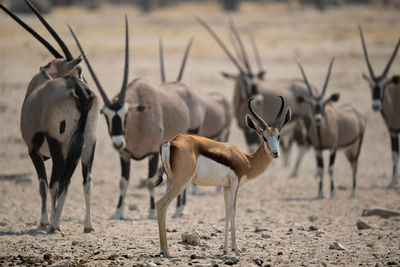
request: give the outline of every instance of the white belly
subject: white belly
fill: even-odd
[[[230,168],[215,161],[203,156],[199,156],[197,162],[196,171],[193,180],[194,183],[201,186],[230,186],[229,174],[233,172]]]

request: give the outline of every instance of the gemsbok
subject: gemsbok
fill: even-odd
[[[247,113],[247,103],[250,98],[255,98],[255,110],[269,123],[273,121],[273,111],[279,108],[279,101],[276,100],[276,95],[282,95],[285,99],[285,104],[291,107],[293,115],[292,124],[296,124],[300,115],[298,111],[299,106],[296,100],[298,96],[305,96],[308,94],[307,90],[303,85],[302,92],[298,86],[296,90],[293,90],[289,87],[279,87],[273,88],[269,87],[265,78],[266,71],[264,70],[258,49],[254,39],[251,37],[251,41],[258,68],[258,72],[254,72],[252,68],[241,38],[232,21],[231,20],[230,27],[235,39],[233,42],[237,58],[233,55],[211,27],[204,21],[196,16],[197,21],[202,25],[218,44],[240,73],[238,74],[233,74],[222,72],[223,77],[234,80],[233,112],[238,124],[239,128],[243,130],[249,151],[253,151],[257,146],[258,136],[245,125],[245,117]],[[300,152],[296,161],[296,166],[291,175],[296,176],[299,163],[304,154],[307,150],[307,146],[302,143],[298,143]],[[286,127],[282,134],[282,138],[287,139],[291,139],[294,134],[294,129],[302,125],[293,127]],[[297,134],[302,134],[306,132],[302,130],[297,132]],[[307,138],[305,135],[299,138],[303,140]],[[283,153],[284,156],[288,153]],[[299,95],[295,94],[302,93]]]
[[[359,30],[361,38],[364,54],[369,72],[369,76],[363,73],[363,78],[367,81],[370,87],[372,95],[372,109],[375,111],[380,111],[390,135],[391,141],[392,158],[393,162],[392,179],[388,187],[392,187],[398,183],[398,171],[399,149],[399,141],[398,136],[400,132],[400,75],[395,75],[389,79],[386,77],[395,58],[400,45],[400,38],[383,72],[380,76],[375,76],[374,72],[369,59],[363,34],[361,27],[359,25]]]
[[[162,145],[178,134],[188,132],[190,128],[190,114],[187,105],[177,93],[154,86],[142,78],[137,78],[128,84],[129,60],[129,35],[127,18],[125,16],[126,32],[125,64],[122,87],[117,96],[111,102],[101,85],[88,60],[84,51],[72,29],[70,29],[73,36],[92,77],[95,82],[104,102],[104,107],[100,110],[106,120],[114,149],[119,153],[121,168],[120,195],[116,210],[111,219],[123,219],[124,203],[129,182],[130,172],[130,159],[141,160],[149,156],[148,175],[149,178],[155,176],[157,172],[159,156],[159,150]],[[150,205],[149,218],[156,218],[155,206],[152,188],[149,188],[150,194]]]
[[[166,82],[165,73],[164,60],[163,55],[163,47],[162,40],[160,37],[159,42],[159,48],[160,64],[161,76],[162,84],[160,85],[160,89],[173,92],[180,96],[186,104],[189,111],[190,120],[190,124],[189,128],[188,133],[193,134],[198,134],[204,120],[205,112],[205,104],[203,100],[197,90],[193,89],[190,85],[182,81],[184,71],[190,50],[193,42],[193,38],[191,38],[186,48],[179,73],[177,79],[172,82]],[[177,206],[176,211],[173,216],[174,218],[182,216],[186,205],[186,188],[182,194],[178,196],[177,201]]]
[[[86,213],[84,227],[84,232],[93,232],[93,228],[90,207],[90,200],[92,181],[91,172],[96,140],[96,131],[98,116],[98,105],[97,98],[82,79],[80,63],[81,58],[74,58],[65,44],[58,35],[29,1],[25,1],[61,47],[65,56],[61,54],[34,30],[1,4],[1,8],[20,25],[42,43],[55,58],[46,65],[40,68],[40,72],[34,76],[28,86],[24,101],[22,106],[20,126],[23,139],[28,148],[29,155],[37,172],[39,183],[39,190],[41,197],[41,216],[39,228],[44,229],[49,225],[47,232],[52,233],[59,229],[59,223],[62,210],[66,197],[71,178],[80,158],[82,163],[83,185],[86,207]],[[44,160],[52,158],[52,168],[50,184],[48,184]],[[50,226],[47,210],[47,198],[49,186],[51,198],[51,219]]]
[[[192,182],[202,186],[222,186],[224,190],[225,210],[225,233],[224,252],[228,253],[228,237],[229,225],[231,230],[231,248],[238,256],[242,252],[236,245],[236,228],[235,221],[237,197],[239,186],[263,173],[273,160],[279,157],[279,144],[280,132],[283,126],[291,120],[291,110],[287,107],[283,121],[281,119],[284,109],[284,100],[281,96],[281,106],[270,127],[253,109],[251,103],[254,99],[250,99],[248,103],[249,110],[255,120],[249,115],[245,116],[248,127],[257,133],[260,143],[256,151],[251,154],[246,153],[237,148],[234,144],[219,142],[200,136],[184,134],[178,135],[169,142],[162,146],[161,153],[162,167],[167,177],[167,190],[160,200],[156,202],[161,252],[166,257],[170,256],[168,248],[166,233],[166,213],[168,206],[175,197],[180,193]],[[162,182],[162,175],[152,180],[155,186]]]
[[[356,193],[356,178],[358,166],[358,160],[360,153],[364,133],[366,126],[367,119],[357,108],[350,104],[346,104],[338,107],[333,106],[331,103],[339,101],[339,93],[334,93],[329,98],[324,99],[331,73],[334,58],[332,58],[325,81],[319,96],[314,95],[312,88],[307,78],[301,63],[297,62],[306,85],[309,91],[309,98],[299,98],[299,101],[308,104],[312,119],[310,126],[308,130],[310,140],[315,150],[318,170],[319,182],[318,198],[323,198],[323,178],[324,168],[322,150],[329,150],[330,152],[328,173],[330,177],[330,198],[335,197],[335,190],[333,176],[334,171],[333,168],[336,156],[336,151],[342,148],[351,165],[353,178],[352,191],[351,197],[355,197]]]

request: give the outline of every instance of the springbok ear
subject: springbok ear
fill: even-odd
[[[227,73],[222,71],[221,73],[224,78],[231,79],[237,79],[238,77],[238,75],[232,74]]]
[[[333,93],[329,99],[329,101],[333,102],[337,102],[339,100],[340,96],[340,94],[338,93],[334,93],[334,95]]]
[[[245,120],[246,124],[247,127],[257,132],[257,133],[262,131],[262,129],[257,125],[249,114],[246,114]]]
[[[280,128],[281,129],[288,123],[291,121],[292,115],[291,109],[292,108],[288,107],[285,115],[285,118]]]
[[[263,70],[261,71],[257,74],[258,79],[259,79],[263,80],[266,73],[267,72]]]

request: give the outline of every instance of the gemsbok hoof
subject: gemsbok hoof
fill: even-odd
[[[84,228],[84,233],[90,233],[94,232],[94,228]]]

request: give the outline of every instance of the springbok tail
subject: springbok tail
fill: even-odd
[[[76,105],[81,115],[76,129],[72,136],[69,146],[68,154],[65,160],[64,170],[60,178],[57,190],[57,198],[68,188],[72,176],[81,156],[84,144],[85,131],[89,110],[91,109],[94,97],[93,93],[91,91],[87,90],[85,85],[74,77],[66,77],[70,80],[67,82],[73,82],[74,90],[74,95],[76,99]]]
[[[164,172],[166,172],[168,176],[170,172],[171,174],[169,160],[170,149],[169,151],[170,145],[171,144],[167,143],[160,148],[161,160],[161,166],[159,171],[157,175],[148,179],[148,186],[149,190],[153,190],[154,187],[156,187],[161,184],[163,180],[163,176]]]

